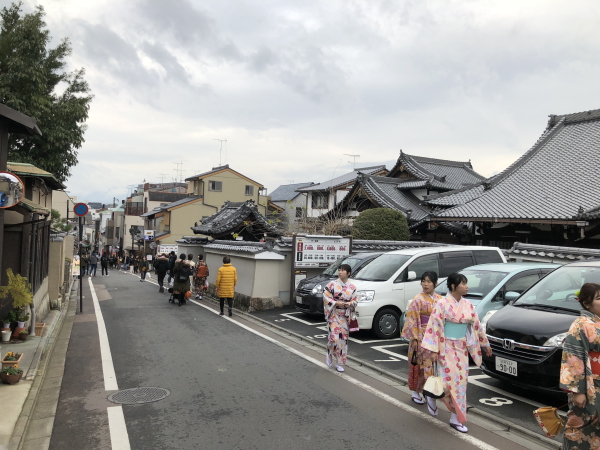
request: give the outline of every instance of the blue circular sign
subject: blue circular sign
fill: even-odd
[[[88,212],[88,206],[84,203],[78,203],[74,205],[74,210],[75,215],[82,217],[85,216]]]

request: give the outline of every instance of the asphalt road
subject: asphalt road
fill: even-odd
[[[536,432],[540,433],[540,429],[531,412],[538,407],[549,405],[559,407],[566,403],[566,395],[550,395],[520,388],[485,375],[479,368],[472,364],[469,373],[468,402],[475,407],[491,414],[498,416]],[[404,378],[408,378],[408,346],[402,339],[381,340],[369,331],[361,331],[350,334],[349,355],[356,357]],[[326,323],[318,316],[307,314],[288,307],[281,309],[252,312],[252,315],[322,344],[326,344]]]
[[[84,312],[76,316],[69,346],[51,445],[51,449],[127,449],[126,440],[132,449],[312,449],[317,448],[340,449],[389,448],[419,449],[532,448],[508,440],[502,435],[472,422],[468,436],[459,433],[447,426],[448,412],[441,411],[438,419],[433,419],[412,403],[405,389],[350,367],[341,375],[325,367],[323,352],[308,349],[234,315],[233,319],[218,316],[209,302],[191,303],[181,307],[167,303],[168,294],[159,294],[155,279],[142,283],[132,275],[112,271],[109,277],[97,276],[91,280],[104,321],[95,313],[88,279],[84,283]],[[171,395],[157,402],[122,406],[126,432],[119,432],[107,418],[107,409],[116,406],[106,399],[114,390],[106,390],[107,365],[111,360],[119,390],[148,386],[168,389]],[[111,356],[103,360],[100,350],[102,339],[97,336],[104,322]],[[360,345],[352,343],[351,351],[358,353]],[[318,325],[304,325],[313,330],[318,334]],[[383,360],[392,356],[380,351]]]

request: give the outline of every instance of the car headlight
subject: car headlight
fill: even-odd
[[[489,320],[498,310],[491,310],[493,311],[488,311],[484,317],[481,321],[481,325],[483,332],[486,332],[486,329],[487,323]]]
[[[369,290],[365,291],[357,291],[357,294],[358,302],[372,302],[374,298],[375,292],[376,291]]]
[[[562,348],[564,340],[568,334],[568,332],[564,332],[554,336],[546,341],[543,345],[543,346],[554,347],[560,347]]]
[[[311,293],[314,294],[319,295],[317,294],[322,294],[323,290],[322,285],[318,284],[312,289]]]

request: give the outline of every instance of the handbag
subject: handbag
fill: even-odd
[[[349,332],[355,332],[359,331],[359,327],[355,312],[353,311],[350,316],[349,325]]]
[[[190,291],[186,291],[184,295],[185,300],[186,299],[191,298],[192,294],[192,292]]]
[[[564,421],[558,414],[558,409],[567,405],[564,405],[558,408],[549,406],[540,408],[533,411],[533,415],[547,437],[553,438],[559,434],[563,429],[565,425]]]
[[[442,378],[439,374],[438,366],[437,361],[433,363],[433,371],[434,375],[429,377],[426,381],[423,389],[423,393],[425,396],[437,399],[443,398],[445,394],[444,391],[444,383]]]
[[[411,361],[411,365],[416,366],[418,366],[418,359],[417,350],[415,349],[412,354]]]

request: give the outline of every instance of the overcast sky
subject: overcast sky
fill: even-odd
[[[599,108],[600,41],[597,37],[600,3],[596,0],[484,0],[479,1],[267,0],[134,0],[127,2],[112,0],[25,0],[24,10],[43,3],[54,45],[65,35],[72,41],[71,68],[84,67],[94,96],[83,147],[67,189],[81,200],[106,202],[127,197],[127,186],[149,181],[172,181],[177,175],[175,162],[183,162],[183,178],[211,169],[221,162],[266,186],[269,193],[283,183],[321,182],[352,170],[348,154],[358,154],[357,167],[384,163],[391,169],[401,149],[415,155],[472,162],[474,169],[486,177],[499,172],[530,148],[545,128],[549,114],[563,114]],[[221,158],[217,139],[228,139]]]

